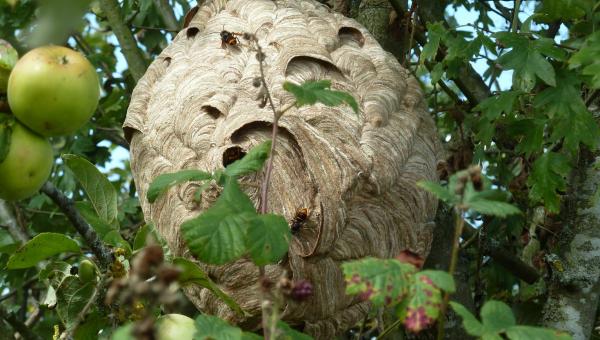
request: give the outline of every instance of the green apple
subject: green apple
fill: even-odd
[[[87,259],[85,259],[80,262],[78,270],[78,275],[80,279],[83,283],[91,282],[96,280],[97,274],[96,267],[94,263]]]
[[[193,336],[196,331],[194,320],[184,315],[178,314],[168,314],[161,317],[157,320],[157,340],[192,340]]]
[[[39,190],[50,174],[54,161],[52,148],[48,140],[36,134],[15,120],[11,125],[10,141],[8,144],[9,149],[3,160],[0,161],[0,198],[11,201],[23,199],[33,195]]]
[[[12,69],[15,65],[18,59],[18,54],[16,50],[7,42],[1,39],[0,40],[0,93],[6,93],[9,76]]]
[[[53,136],[71,134],[84,125],[91,117],[97,106],[100,92],[98,75],[90,62],[81,54],[68,48],[59,46],[46,46],[34,49],[24,55],[16,64],[10,75],[8,83],[8,100],[12,111],[19,121],[34,131],[44,136]]]

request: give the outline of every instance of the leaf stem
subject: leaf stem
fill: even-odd
[[[460,246],[459,242],[464,226],[464,209],[461,207],[455,207],[455,231],[453,241],[450,263],[448,271],[451,276],[453,276],[456,268],[459,250],[460,250]],[[446,318],[446,312],[449,300],[450,293],[444,292],[444,298],[442,304],[440,308],[440,312],[438,320],[438,327],[437,340],[444,340],[444,335],[445,329],[444,329]]]

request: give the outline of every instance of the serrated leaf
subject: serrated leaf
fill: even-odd
[[[101,172],[91,163],[84,158],[76,155],[68,154],[61,156],[66,164],[71,170],[87,194],[94,208],[101,219],[109,224],[116,220],[118,212],[117,207],[117,193],[115,188]]]
[[[355,113],[359,113],[359,107],[357,101],[348,93],[329,89],[331,86],[331,80],[321,80],[319,81],[308,81],[299,85],[288,82],[284,82],[283,87],[285,90],[293,94],[296,100],[296,106],[299,107],[306,105],[313,105],[318,102],[319,102],[327,106],[336,106],[345,103],[351,107]]]
[[[151,183],[148,189],[146,197],[150,203],[154,203],[159,196],[173,186],[189,181],[202,181],[211,179],[212,175],[203,171],[191,169],[193,170],[183,170],[172,173],[162,174],[156,177]]]
[[[239,257],[246,251],[245,240],[247,230],[253,218],[257,215],[252,202],[240,188],[235,178],[228,178],[223,191],[213,206],[197,217],[182,223],[181,228],[183,236],[191,252],[197,256],[203,262],[213,264],[223,264],[231,261]]]
[[[233,310],[241,316],[245,316],[244,312],[238,304],[228,295],[221,290],[198,265],[186,259],[178,257],[178,258],[173,259],[173,264],[180,268],[182,271],[178,278],[178,282],[182,287],[187,285],[194,284],[208,289]]]
[[[500,333],[517,324],[515,318],[511,309],[508,305],[501,301],[489,300],[484,305],[481,310],[481,319],[486,333]]]
[[[402,307],[399,315],[402,320],[405,327],[412,332],[419,332],[424,329],[430,327],[435,321],[438,318],[442,303],[442,295],[440,289],[434,285],[431,279],[428,276],[416,274],[410,288],[410,292],[407,301]]]
[[[447,187],[444,187],[439,184],[435,182],[429,181],[419,181],[416,185],[428,191],[433,194],[439,199],[449,204],[453,204],[458,202],[458,198],[452,193],[451,193]]]
[[[427,60],[432,60],[436,56],[440,43],[441,39],[445,34],[445,29],[440,21],[435,23],[428,23],[427,26],[428,38],[427,42],[423,48],[421,52],[420,59],[420,63],[423,64]]]
[[[363,299],[367,299],[373,302],[375,306],[392,305],[398,303],[408,294],[412,280],[412,277],[416,271],[416,267],[411,264],[403,263],[394,259],[386,259],[366,258],[359,260],[343,263],[342,266],[346,283],[346,293],[351,295],[356,294],[360,294]]]
[[[534,163],[529,177],[527,182],[530,187],[529,198],[535,202],[543,202],[548,210],[552,212],[558,212],[560,207],[559,197],[557,192],[566,190],[566,178],[571,168],[568,160],[566,156],[553,152],[547,152],[540,156]]]
[[[463,320],[463,326],[467,332],[469,334],[473,336],[482,336],[484,333],[484,327],[482,323],[466,308],[462,305],[456,302],[451,301],[449,304],[453,309]]]
[[[518,208],[510,204],[505,202],[480,199],[473,197],[470,201],[465,203],[469,208],[484,215],[495,216],[503,218],[507,216],[512,215],[520,214],[521,212]]]
[[[282,216],[271,214],[258,215],[252,219],[247,232],[246,242],[246,246],[254,263],[259,266],[263,266],[269,264],[278,262],[287,253],[291,236],[290,229],[288,223]]]
[[[425,276],[429,278],[437,287],[449,293],[454,293],[456,288],[453,277],[449,273],[445,271],[435,270],[425,270],[420,272],[416,275],[417,277],[421,276]]]
[[[292,328],[286,323],[282,321],[278,321],[277,324],[277,330],[281,333],[275,338],[283,340],[311,340],[314,339],[310,336],[301,332],[297,331]]]
[[[502,65],[505,70],[514,70],[513,77],[514,84],[516,88],[524,92],[530,92],[535,84],[535,77],[537,76],[547,84],[552,86],[556,85],[554,69],[550,63],[543,55],[556,56],[560,56],[557,51],[548,47],[547,41],[543,40],[542,41],[532,40],[518,33],[508,32],[499,32],[494,34],[498,42],[512,49],[498,58],[498,63]]]
[[[57,289],[57,303],[56,310],[59,317],[67,329],[71,328],[77,320],[77,317],[91,298],[93,298],[95,287],[95,283],[90,281],[88,282],[82,282],[77,276],[67,276]]]
[[[265,162],[269,157],[269,155],[272,143],[270,139],[252,148],[243,158],[236,161],[227,166],[223,173],[227,176],[242,176],[259,171],[263,166]]]
[[[513,326],[506,330],[506,335],[509,339],[514,340],[569,340],[573,338],[566,333],[551,329],[537,327],[527,326],[522,326]]]
[[[216,339],[223,340],[242,340],[242,329],[232,326],[225,321],[217,317],[208,315],[200,315],[195,319],[196,327],[196,332],[194,335],[194,340],[212,340]]]
[[[7,269],[18,269],[31,267],[48,258],[55,255],[66,252],[79,252],[81,247],[72,239],[64,235],[56,233],[40,233],[19,248],[9,259],[7,265]]]

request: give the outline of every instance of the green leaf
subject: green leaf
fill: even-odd
[[[442,304],[442,295],[440,289],[434,285],[431,279],[427,276],[418,274],[414,276],[414,280],[411,285],[409,294],[406,302],[402,304],[398,314],[404,325],[408,330],[415,333],[431,326],[435,321],[438,318]]]
[[[499,190],[490,190],[490,189],[478,192],[474,190],[472,183],[468,183],[466,187],[463,204],[467,206],[468,208],[485,215],[504,217],[521,213],[518,208],[508,203],[501,201],[506,195]]]
[[[7,269],[17,269],[26,268],[34,266],[43,260],[55,255],[66,252],[79,252],[80,248],[77,242],[66,236],[56,233],[40,233],[22,246],[9,258],[7,265]]]
[[[506,330],[506,334],[510,340],[569,340],[573,338],[566,333],[551,329],[528,326],[512,326]]]
[[[77,320],[77,317],[89,300],[93,298],[95,287],[95,283],[91,281],[87,282],[82,282],[77,276],[67,276],[62,282],[57,291],[57,304],[56,308],[58,316],[68,329],[74,326]]]
[[[296,99],[296,106],[299,107],[306,105],[313,105],[318,102],[319,102],[327,106],[336,106],[345,103],[351,107],[355,113],[359,113],[359,108],[358,104],[352,96],[348,93],[340,91],[331,90],[331,80],[321,80],[319,81],[308,81],[298,85],[285,81],[282,87],[287,91],[293,94]]]
[[[547,120],[544,116],[544,119],[532,118],[527,118],[511,121],[507,128],[507,131],[511,137],[520,142],[516,145],[516,151],[519,153],[523,153],[527,156],[529,156],[533,153],[541,150],[544,142],[544,131]],[[518,138],[518,136],[522,136],[522,138]]]
[[[454,293],[456,288],[453,277],[449,273],[445,271],[435,270],[426,270],[419,272],[416,276],[417,278],[421,276],[425,276],[429,278],[437,287],[449,293]]]
[[[182,271],[178,278],[178,282],[182,287],[188,285],[193,284],[198,285],[209,290],[225,303],[233,310],[241,316],[245,316],[245,312],[241,308],[232,298],[221,290],[198,265],[186,259],[178,257],[173,259],[173,264],[180,268]]]
[[[84,321],[77,327],[74,333],[74,340],[79,340],[98,339],[98,332],[102,329],[110,326],[108,318],[98,312],[93,312],[85,317]]]
[[[201,315],[196,318],[196,332],[194,336],[194,340],[212,340],[216,339],[223,340],[242,340],[242,329],[232,326],[225,321],[217,317],[208,315]]]
[[[544,0],[536,10],[536,21],[546,23],[551,23],[557,20],[562,19],[566,21],[579,18],[586,14],[585,7],[581,6],[583,2],[576,0]]]
[[[101,239],[107,234],[112,231],[118,231],[119,229],[116,219],[112,223],[108,223],[104,220],[100,218],[89,201],[82,201],[75,203],[77,209],[83,217],[92,227],[96,232]]]
[[[159,196],[165,192],[171,187],[188,181],[201,181],[208,180],[212,178],[211,174],[198,170],[182,170],[174,173],[162,174],[156,177],[149,186],[146,197],[150,203],[154,203]]]
[[[277,329],[282,333],[276,338],[279,340],[311,340],[314,339],[310,336],[301,332],[297,331],[292,328],[286,323],[282,321],[278,321],[277,324]]]
[[[239,257],[246,251],[245,242],[246,232],[253,218],[257,215],[252,202],[240,188],[236,180],[232,177],[228,178],[223,191],[215,204],[199,216],[183,223],[181,229],[183,236],[191,252],[197,256],[203,262],[213,264],[223,264],[234,260]]]
[[[505,331],[510,327],[511,327],[517,324],[511,309],[508,305],[501,301],[489,300],[484,305],[481,310],[481,318],[486,333],[500,333]]]
[[[10,149],[11,141],[12,130],[12,126],[15,122],[14,118],[10,115],[2,113],[0,113],[0,163],[2,163],[8,154]]]
[[[254,263],[259,266],[263,266],[267,264],[279,262],[287,252],[291,235],[290,229],[288,223],[282,216],[271,214],[262,214],[253,218],[247,232],[246,242],[246,246]]]
[[[560,207],[559,197],[556,191],[564,191],[566,188],[566,178],[571,168],[568,160],[566,156],[553,152],[547,152],[540,156],[534,163],[529,177],[527,183],[531,188],[529,194],[530,199],[535,202],[543,202],[548,210],[552,212],[558,212]]]
[[[346,293],[351,295],[360,293],[363,298],[368,298],[375,306],[392,305],[402,301],[409,291],[413,276],[416,271],[416,267],[411,264],[403,263],[394,259],[386,259],[367,258],[359,260],[343,263],[342,266],[346,283]]]
[[[463,326],[467,332],[469,334],[473,336],[482,336],[484,333],[484,327],[482,323],[466,308],[462,305],[456,302],[449,302],[450,305],[458,315],[462,317],[463,321]]]
[[[270,150],[272,144],[270,139],[252,148],[243,158],[238,160],[227,166],[224,172],[225,176],[242,176],[259,171],[263,166],[265,162],[269,157]]]
[[[133,247],[133,251],[139,250],[143,248],[154,241],[154,243],[159,243],[154,236],[153,230],[153,226],[149,224],[144,224],[138,231],[134,239]]]
[[[432,60],[436,56],[440,43],[441,39],[446,33],[445,29],[441,22],[434,23],[427,23],[428,40],[421,52],[420,59],[420,63],[423,64],[427,60]]]
[[[498,62],[502,65],[505,70],[514,69],[513,80],[515,87],[524,92],[528,92],[532,90],[535,85],[535,77],[537,76],[547,84],[551,86],[556,86],[555,74],[553,66],[543,55],[554,57],[562,58],[562,54],[556,49],[549,47],[547,40],[530,40],[525,36],[518,33],[508,32],[499,32],[494,34],[498,42],[512,49],[498,58]]]
[[[86,192],[91,202],[99,217],[105,222],[110,223],[117,218],[117,193],[115,188],[101,172],[91,163],[84,158],[76,155],[66,154],[62,156],[66,165],[70,168],[81,185]]]
[[[108,245],[124,249],[126,253],[125,257],[130,257],[132,253],[132,250],[130,245],[122,236],[117,230],[113,230],[108,233],[102,237],[102,241]]]
[[[444,187],[439,184],[435,182],[429,181],[418,181],[416,185],[432,193],[439,199],[449,204],[454,204],[458,202],[458,198],[454,194],[449,191],[447,187]]]

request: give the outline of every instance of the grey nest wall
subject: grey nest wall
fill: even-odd
[[[269,0],[216,0],[204,2],[189,24],[151,65],[135,89],[124,126],[131,150],[131,166],[146,220],[154,222],[175,255],[193,259],[180,235],[179,224],[197,215],[216,200],[220,189],[215,185],[205,191],[199,204],[192,199],[199,183],[188,183],[172,189],[152,205],[144,199],[149,185],[157,175],[182,169],[200,169],[210,171],[223,168],[223,156],[231,147],[247,150],[270,137],[272,114],[268,107],[259,108],[256,99],[259,90],[252,85],[253,79],[260,75],[259,64],[248,43],[241,39],[238,46],[221,47],[221,30],[254,33],[265,53],[265,77],[277,108],[286,107],[294,98],[282,88],[283,81],[332,80],[332,88],[350,92],[361,106],[358,116],[349,106],[326,107],[321,104],[289,109],[282,118],[269,197],[269,209],[291,220],[298,208],[307,207],[311,212],[308,222],[292,239],[288,259],[280,264],[267,266],[267,274],[273,281],[285,274],[294,280],[305,279],[314,284],[314,295],[303,303],[289,301],[285,307],[284,319],[292,324],[303,325],[305,331],[319,338],[328,338],[354,325],[369,309],[368,303],[346,295],[340,263],[367,256],[393,257],[406,248],[426,257],[429,251],[437,200],[414,184],[420,180],[437,180],[436,165],[442,150],[432,119],[428,115],[418,83],[361,25],[312,0],[273,1]],[[230,294],[252,316],[242,320],[207,290],[194,287],[185,292],[199,309],[252,328],[261,316],[257,268],[245,258],[223,266],[202,265],[224,291]],[[240,179],[242,187],[258,206],[262,173]]]

